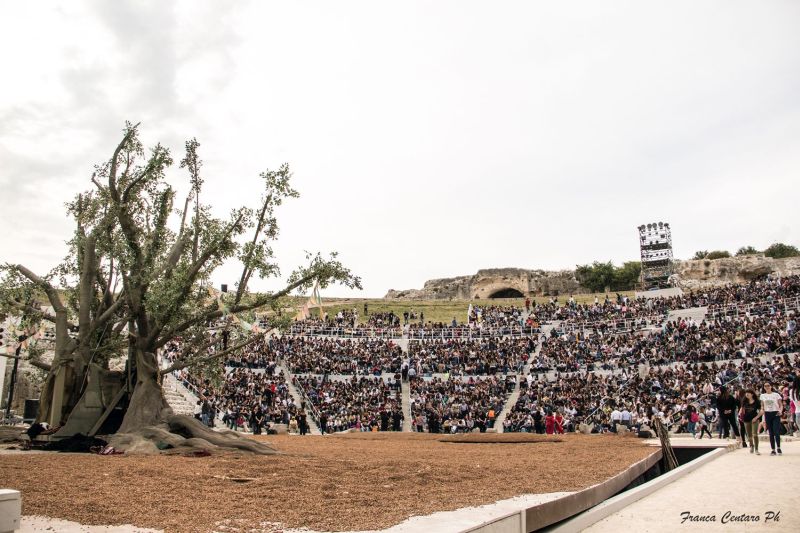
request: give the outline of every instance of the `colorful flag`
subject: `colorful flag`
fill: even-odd
[[[297,320],[304,320],[310,317],[310,309],[317,306],[319,309],[320,320],[323,317],[322,302],[319,290],[319,284],[317,280],[314,286],[310,297],[298,312],[295,318]]]

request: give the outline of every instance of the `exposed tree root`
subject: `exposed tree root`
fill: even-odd
[[[107,437],[108,444],[120,451],[137,454],[147,454],[184,452],[201,451],[211,452],[236,451],[262,455],[268,455],[279,453],[268,444],[247,438],[235,432],[227,430],[217,432],[207,427],[194,418],[182,415],[175,415],[168,411],[165,415],[164,423],[153,426],[147,426],[140,429],[111,435]]]

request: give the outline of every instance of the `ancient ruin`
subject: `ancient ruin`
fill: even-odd
[[[483,299],[591,293],[576,279],[574,270],[549,271],[514,268],[480,269],[475,275],[428,280],[421,289],[389,290],[384,298],[391,299],[424,300],[449,299]],[[747,282],[768,274],[783,276],[800,273],[800,257],[774,259],[758,254],[731,258],[676,261],[674,281],[682,289],[689,290],[735,283]]]

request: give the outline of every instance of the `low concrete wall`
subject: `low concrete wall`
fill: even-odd
[[[494,520],[473,528],[467,530],[463,533],[470,533],[474,532],[485,533],[527,533],[524,524],[524,510],[514,513]]]
[[[548,533],[569,533],[582,531],[597,522],[656,491],[713,460],[731,451],[731,447],[720,447],[698,458],[652,480],[609,499],[574,517],[548,529]]]
[[[656,464],[663,457],[660,449],[653,454],[629,467],[618,475],[592,486],[559,499],[537,505],[511,513],[503,517],[489,521],[465,531],[471,533],[528,533],[555,524],[584,511],[602,502],[625,488]]]
[[[20,528],[21,512],[21,496],[19,491],[8,489],[0,489],[0,533],[10,533]]]

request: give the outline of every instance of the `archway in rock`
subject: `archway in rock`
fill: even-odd
[[[500,290],[496,291],[489,296],[490,299],[509,298],[523,298],[524,294],[517,289],[509,288],[505,288]]]

